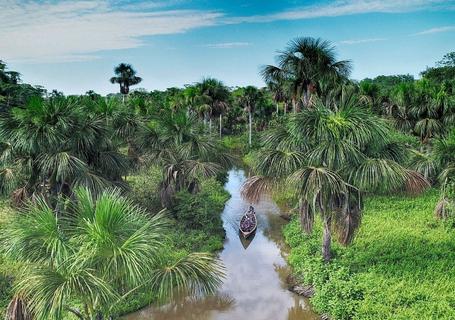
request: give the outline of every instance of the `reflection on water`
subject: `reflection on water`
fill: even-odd
[[[284,222],[279,216],[279,209],[271,200],[264,200],[255,205],[258,221],[258,229],[253,239],[249,242],[241,241],[238,232],[238,225],[243,214],[250,205],[240,197],[240,189],[245,177],[243,170],[231,170],[225,188],[231,194],[231,198],[227,203],[222,214],[223,222],[226,233],[226,240],[220,256],[227,270],[227,276],[217,296],[195,299],[184,298],[160,308],[150,307],[124,317],[129,320],[156,319],[176,320],[191,319],[206,320],[239,319],[246,318],[250,320],[304,320],[317,319],[317,317],[309,308],[306,300],[288,291],[285,280],[289,272],[284,260],[285,248],[281,234],[281,229]]]

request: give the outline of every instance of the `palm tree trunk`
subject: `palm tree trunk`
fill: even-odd
[[[221,139],[222,135],[222,114],[220,114],[219,117],[219,136]]]
[[[278,116],[279,109],[279,105],[277,102],[276,104],[276,115]]]
[[[324,218],[323,225],[324,223],[323,236],[322,255],[324,260],[326,263],[330,261],[331,257],[330,251],[331,247],[331,216],[325,214]]]
[[[252,114],[250,110],[249,113],[249,140],[249,145],[251,148],[252,142]]]
[[[125,94],[123,94],[122,97],[122,103],[125,104]]]
[[[209,131],[210,135],[212,131],[212,119],[213,118],[209,117]]]
[[[287,102],[285,102],[284,105],[284,115],[286,115],[287,111]]]
[[[306,108],[308,108],[309,104],[309,88],[308,84],[305,88],[303,97],[303,103]]]
[[[296,100],[297,99],[293,98],[292,99],[293,112],[295,113],[297,112],[297,108],[296,110],[297,106]]]

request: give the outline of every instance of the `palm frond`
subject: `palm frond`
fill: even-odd
[[[51,264],[62,264],[71,252],[70,246],[67,238],[61,229],[62,220],[56,218],[56,214],[49,206],[43,198],[38,198],[32,203],[30,201],[20,214],[14,216],[12,222],[6,226],[1,237],[5,244],[4,248],[7,255],[17,260],[21,261]]]
[[[278,182],[277,178],[272,178],[264,176],[252,176],[247,179],[242,186],[241,193],[242,197],[254,203],[258,202],[262,196],[267,195],[271,192]]]
[[[420,194],[427,189],[431,187],[431,185],[427,178],[426,178],[420,173],[416,171],[410,170],[406,170],[405,183],[405,188],[406,192],[413,195],[417,195]]]
[[[219,259],[213,257],[212,255],[204,253],[191,253],[174,262],[164,261],[160,263],[156,271],[154,271],[149,281],[151,289],[158,293],[158,298],[162,301],[173,297],[175,293],[184,291],[194,296],[202,294],[209,294],[214,293],[217,288],[221,285],[221,281],[225,276],[224,267]]]
[[[25,300],[18,296],[15,296],[10,302],[7,307],[6,316],[5,315],[5,320],[33,320],[34,318],[33,314],[27,309],[29,309]]]
[[[347,192],[347,187],[345,182],[339,174],[324,167],[316,167],[308,166],[294,172],[287,180],[288,183],[295,188],[296,195],[301,197],[302,200],[307,201],[312,208],[317,208],[324,211],[329,209],[329,206],[332,202],[332,198],[336,197]]]

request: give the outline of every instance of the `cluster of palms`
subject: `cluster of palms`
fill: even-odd
[[[451,125],[455,123],[455,96],[451,96],[445,86],[435,84],[424,78],[424,79],[414,82],[400,84],[395,87],[391,96],[392,102],[388,107],[386,111],[391,117],[396,128],[404,132],[413,134],[419,137],[423,144],[428,143],[431,138],[440,137],[446,134]]]
[[[145,113],[153,113],[159,110],[169,110],[178,111],[183,110],[189,114],[195,115],[199,119],[203,121],[208,133],[213,133],[213,120],[218,119],[218,133],[221,138],[224,128],[230,132],[238,132],[237,127],[248,123],[249,141],[250,147],[253,128],[253,118],[257,117],[256,128],[261,130],[265,128],[273,113],[272,104],[272,98],[268,91],[251,86],[236,88],[232,90],[220,81],[213,78],[205,78],[201,81],[191,85],[187,85],[184,89],[176,88],[169,88],[164,91],[153,91],[149,93],[139,90],[129,95],[131,101],[150,105],[152,108],[144,109]],[[135,76],[136,72],[130,65],[120,64],[115,70],[117,76],[112,78],[111,82],[120,83],[120,91],[125,99],[130,86],[139,83],[141,78]],[[119,72],[127,67],[128,72]]]
[[[21,83],[21,78],[19,73],[15,71],[8,70],[6,64],[0,59],[0,110],[8,110],[9,108],[23,104],[28,101],[31,97],[38,96],[42,95],[44,92],[43,88],[38,86],[32,86],[28,84]]]
[[[167,207],[172,203],[173,197],[177,192],[184,190],[193,193],[197,192],[201,180],[218,175],[231,164],[232,159],[212,135],[204,133],[204,125],[200,123],[195,115],[183,110],[178,110],[170,112],[161,110],[151,115],[151,119],[143,129],[138,134],[135,140],[136,149],[140,150],[142,159],[146,163],[152,163],[161,167],[163,171],[163,179],[160,185],[160,195],[163,206]]]
[[[374,79],[363,80],[360,84],[360,92],[363,98],[370,103],[372,111],[388,119],[394,127],[407,136],[408,145],[412,147],[408,166],[420,173],[434,185],[439,185],[441,189],[441,198],[435,209],[436,216],[440,218],[454,217],[455,209],[455,196],[452,191],[453,190],[454,172],[453,168],[455,161],[451,155],[454,154],[453,144],[454,139],[453,134],[455,123],[455,53],[448,53],[434,66],[421,73],[423,79],[415,80],[411,75],[393,76],[381,76]],[[412,142],[412,137],[417,137],[419,141]]]
[[[24,106],[13,108],[0,115],[0,138],[2,142],[0,177],[0,188],[4,194],[11,195],[20,210],[2,230],[2,253],[25,267],[15,282],[15,297],[9,308],[9,319],[61,319],[63,313],[71,312],[81,319],[101,319],[115,313],[114,305],[137,290],[154,292],[160,298],[169,297],[174,289],[184,289],[193,292],[211,292],[221,282],[222,268],[217,259],[209,255],[197,253],[172,260],[162,247],[161,239],[165,239],[165,217],[161,214],[151,215],[140,210],[121,195],[128,187],[125,177],[139,166],[154,165],[163,169],[163,178],[160,188],[164,207],[168,205],[179,190],[197,192],[200,180],[219,174],[231,160],[213,136],[206,133],[196,116],[179,109],[157,109],[140,99],[131,98],[122,103],[115,98],[107,99],[93,93],[78,97],[56,97],[45,99],[37,97]]]
[[[291,42],[288,48],[278,56],[279,67],[265,66],[262,73],[270,88],[276,91],[275,97],[283,98],[282,92],[286,92],[295,112],[279,125],[272,128],[263,135],[262,146],[257,155],[255,166],[256,175],[247,180],[243,189],[243,194],[253,201],[258,200],[261,194],[286,185],[292,187],[298,200],[303,231],[311,234],[315,218],[315,214],[319,213],[324,226],[322,252],[325,261],[329,261],[332,232],[336,232],[339,242],[346,245],[352,241],[354,235],[360,224],[362,209],[362,196],[366,193],[405,190],[412,193],[420,192],[429,185],[424,176],[418,172],[407,167],[408,151],[404,145],[394,140],[391,129],[385,120],[373,114],[368,103],[359,92],[358,87],[346,81],[350,68],[349,61],[336,61],[333,47],[328,42],[310,38],[300,38]]]
[[[57,98],[47,99],[35,98],[27,106],[14,108],[0,115],[0,137],[2,144],[0,179],[0,187],[4,194],[13,193],[16,205],[38,194],[52,201],[60,195],[70,196],[73,189],[79,186],[84,186],[96,191],[100,191],[107,187],[122,184],[122,174],[128,171],[128,160],[119,150],[124,137],[123,133],[128,130],[128,124],[119,108],[114,110],[113,104],[102,100],[94,102],[81,98]]]

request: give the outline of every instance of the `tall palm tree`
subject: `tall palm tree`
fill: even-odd
[[[257,88],[253,86],[247,86],[242,90],[241,94],[238,98],[240,104],[248,114],[248,130],[249,134],[248,139],[250,148],[252,144],[252,132],[253,114],[255,110],[257,105],[263,97],[263,93]]]
[[[344,60],[337,61],[335,50],[331,43],[320,38],[302,37],[292,40],[284,51],[280,52],[276,58],[277,62],[277,66],[271,65],[264,66],[260,73],[267,84],[276,83],[289,85],[294,113],[300,109],[300,105],[309,106],[311,94],[317,91],[318,82],[322,80],[327,82],[334,83],[347,78],[350,73],[351,65],[350,61]]]
[[[120,92],[123,96],[123,103],[125,100],[125,96],[129,94],[130,86],[138,84],[142,81],[141,77],[136,76],[136,70],[129,64],[121,63],[114,69],[115,77],[110,78],[110,82],[114,84],[114,83],[118,83],[120,87]]]
[[[427,181],[419,174],[406,168],[398,163],[404,159],[403,148],[392,140],[385,122],[368,111],[354,94],[344,90],[339,100],[324,103],[319,99],[314,106],[290,117],[289,121],[268,131],[263,137],[263,146],[258,154],[258,159],[254,169],[259,174],[248,179],[243,188],[243,195],[255,202],[263,192],[269,192],[279,185],[285,184],[293,187],[299,203],[303,232],[312,233],[315,213],[319,213],[323,224],[322,254],[325,261],[329,261],[332,235],[332,229],[336,230],[339,242],[349,245],[359,225],[362,211],[362,195],[367,192],[397,190],[404,187],[411,192],[419,192],[428,185]]]
[[[140,209],[127,199],[122,197],[118,191],[106,191],[96,197],[87,189],[78,189],[76,193],[75,201],[65,208],[65,212],[55,213],[42,198],[29,205],[25,211],[14,216],[12,220],[2,231],[1,236],[2,240],[1,249],[10,258],[21,263],[22,271],[14,286],[16,298],[11,304],[8,314],[13,315],[9,320],[18,320],[26,312],[38,319],[61,319],[69,312],[82,320],[107,319],[114,315],[116,304],[126,298],[133,292],[139,289],[154,291],[160,300],[170,298],[175,290],[184,291],[194,294],[213,292],[218,286],[223,276],[223,269],[218,260],[208,254],[196,253],[189,254],[176,260],[169,258],[169,254],[162,249],[162,240],[166,233],[166,221],[162,212],[150,218]],[[55,219],[56,214],[65,218]]]
[[[266,84],[269,90],[272,94],[274,100],[276,104],[276,114],[278,117],[279,113],[279,104],[282,103],[284,104],[283,109],[283,113],[286,114],[287,112],[287,103],[289,99],[289,89],[285,82],[281,81],[270,81]]]

